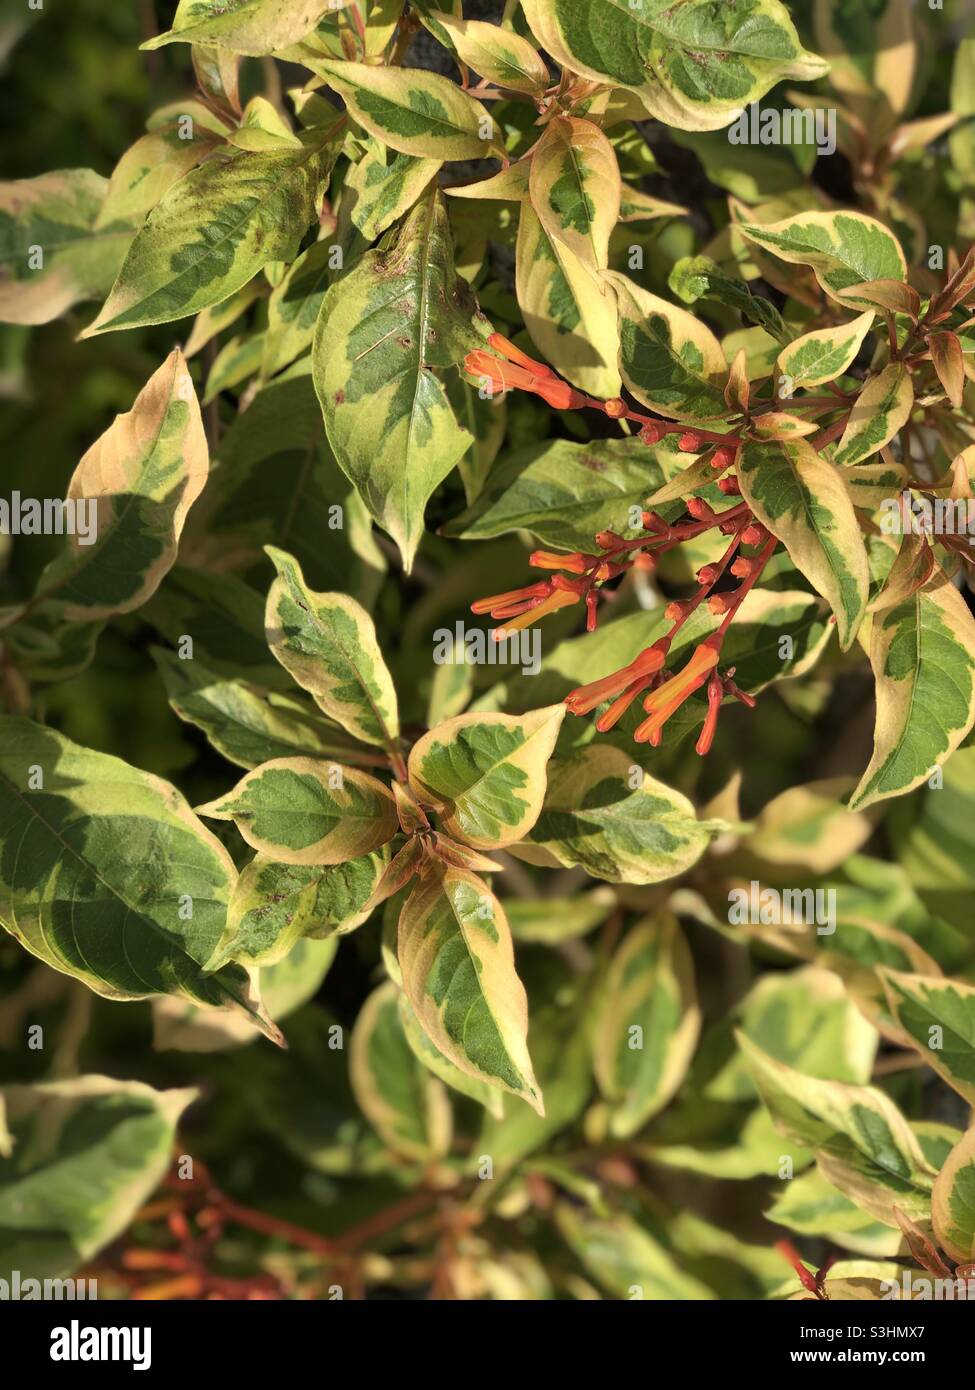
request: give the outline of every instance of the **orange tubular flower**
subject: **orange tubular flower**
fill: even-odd
[[[502,640],[509,635],[533,624],[537,620],[564,607],[569,606],[579,601],[579,596],[576,592],[555,588],[547,597],[510,620],[502,616],[500,620],[503,624],[491,632],[495,640]]]
[[[536,362],[498,333],[494,333],[486,340],[503,358],[483,350],[474,350],[465,357],[464,367],[469,374],[487,379],[495,389],[504,390],[518,388],[538,394],[554,409],[577,409],[585,405],[585,397],[556,376],[546,365]]]
[[[573,690],[565,699],[566,707],[575,715],[584,715],[590,712],[600,704],[614,696],[626,697],[626,702],[619,710],[616,719],[631,701],[663,667],[666,658],[669,639],[662,640],[641,652],[630,664],[603,678]],[[601,719],[598,724],[602,731],[612,726]],[[604,719],[612,712],[608,711]]]
[[[649,717],[638,726],[634,735],[635,741],[655,743],[667,719],[697,690],[706,682],[719,661],[719,646],[710,638],[699,644],[685,667],[647,696],[643,706]]]

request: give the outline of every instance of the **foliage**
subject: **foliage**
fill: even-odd
[[[72,20],[5,5],[0,33],[11,75],[42,100],[49,45],[102,68],[130,127],[128,148],[91,113],[38,126],[34,166],[0,186],[0,312],[9,490],[0,527],[0,952],[0,1278],[98,1277],[104,1296],[527,1299],[885,1298],[912,1279],[975,1279],[975,946],[971,922],[975,589],[975,45],[955,8],[811,3],[632,0],[338,0],[190,0],[102,25],[83,0]]]

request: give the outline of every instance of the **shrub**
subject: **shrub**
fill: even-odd
[[[7,544],[0,631],[0,893],[8,1048],[0,1134],[0,1268],[7,1280],[95,1277],[110,1293],[144,1297],[885,1298],[914,1278],[975,1275],[975,954],[971,924],[975,627],[970,606],[975,498],[974,44],[945,11],[885,0],[864,16],[832,4],[529,0],[492,5],[180,0],[168,29],[141,43],[166,96],[110,174],[60,168],[3,184],[0,317],[7,325],[19,484],[1,504]],[[67,371],[54,459],[37,462],[50,352]],[[87,447],[69,479],[62,460],[80,428]]]

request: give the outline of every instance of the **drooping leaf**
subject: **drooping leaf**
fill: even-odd
[[[407,1040],[397,1001],[399,991],[393,983],[385,982],[366,999],[357,1016],[350,1043],[350,1080],[357,1103],[386,1144],[407,1158],[424,1161],[443,1155],[449,1147],[451,1135],[451,1112],[444,1088],[418,1060]]]
[[[421,16],[438,38],[449,43],[462,63],[476,71],[484,79],[501,87],[531,94],[543,91],[550,83],[549,69],[535,48],[517,32],[477,20],[468,20],[437,10]]]
[[[400,913],[397,948],[404,989],[419,1022],[436,1047],[461,1070],[493,1086],[521,1097],[539,1113],[543,1113],[542,1097],[534,1077],[526,1043],[528,1018],[525,992],[515,969],[510,931],[500,903],[479,878],[469,872],[451,868],[421,876]]]
[[[13,1273],[19,1273],[23,1299],[43,1295],[26,1291],[26,1280],[59,1280],[72,1275],[126,1229],[141,1206],[151,1196],[169,1166],[177,1121],[198,1094],[192,1089],[157,1091],[144,1084],[91,1075],[30,1085],[10,1085],[0,1089],[0,1274],[9,1289]]]
[[[446,720],[423,736],[413,747],[408,762],[410,783],[421,799],[444,809],[438,811],[445,830],[463,843],[479,849],[500,848],[522,839],[536,822],[545,794],[545,773],[565,712],[564,705],[553,705],[522,716],[465,713]]]
[[[704,256],[683,257],[676,262],[668,278],[669,288],[688,305],[702,299],[718,302],[738,311],[748,321],[763,328],[781,344],[788,345],[792,336],[778,311],[769,299],[753,294],[747,283],[726,275],[715,262]]]
[[[397,1001],[402,1026],[408,1043],[414,1054],[426,1069],[452,1089],[476,1101],[485,1108],[490,1115],[499,1117],[503,1112],[503,1100],[501,1092],[458,1067],[436,1048],[420,1025],[405,994],[400,988]]]
[[[247,773],[230,793],[196,809],[209,818],[233,820],[245,841],[260,853],[285,863],[305,865],[340,864],[368,853],[389,841],[399,828],[393,798],[385,784],[363,771],[302,757],[278,758]]]
[[[274,1040],[280,1036],[265,1015],[245,970],[232,966],[208,976],[201,970],[221,937],[235,874],[232,860],[171,785],[108,755],[83,748],[56,732],[23,718],[5,717],[0,754],[0,923],[32,954],[108,999],[142,999],[154,994],[177,994],[204,1005],[244,1007]]]
[[[601,1091],[610,1104],[609,1131],[620,1138],[633,1135],[671,1100],[685,1075],[699,1037],[700,1025],[692,958],[675,916],[666,913],[630,928],[612,959],[594,1028],[594,1068]]]
[[[929,1066],[971,1104],[975,1102],[975,987],[956,980],[903,973],[882,968],[879,973],[886,989],[892,1013],[901,1029]]]
[[[431,494],[471,445],[471,437],[456,420],[440,376],[458,365],[467,352],[483,345],[480,315],[465,283],[455,275],[447,216],[442,197],[434,190],[420,201],[401,226],[392,231],[326,294],[314,343],[314,376],[330,443],[340,466],[356,487],[372,516],[395,540],[409,569],[422,535],[424,509]]]
[[[869,579],[866,553],[858,521],[841,478],[832,466],[802,438],[790,441],[748,442],[739,452],[737,465],[742,494],[758,520],[784,544],[794,564],[829,602],[835,615],[841,648],[850,647],[865,613]]]
[[[388,746],[398,737],[399,727],[396,694],[378,644],[372,619],[358,603],[341,593],[317,594],[307,588],[299,567],[287,553],[268,546],[268,553],[279,575],[268,593],[266,616],[267,641],[274,655],[301,687],[309,691],[321,709],[354,736],[367,743]]]
[[[931,579],[907,599],[873,614],[870,641],[870,657],[875,679],[877,702],[873,757],[849,800],[852,811],[917,788],[959,745],[975,722],[975,621],[962,597],[937,566]]]

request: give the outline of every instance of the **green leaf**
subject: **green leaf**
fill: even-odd
[[[885,987],[893,1016],[900,1027],[927,1064],[970,1104],[975,1104],[975,987],[959,981],[881,969],[878,973]]]
[[[459,160],[490,158],[496,134],[495,122],[483,105],[444,76],[415,68],[378,67],[349,61],[336,62],[308,57],[302,60],[317,74],[325,79],[344,99],[351,114],[375,138],[396,151],[425,158]]]
[[[596,80],[637,90],[649,114],[683,130],[705,130],[723,127],[785,77],[813,79],[827,72],[826,62],[803,49],[786,7],[777,0],[754,0],[726,9],[701,0],[693,0],[676,7],[659,0],[524,0],[523,8],[535,38],[561,65]]]
[[[483,320],[465,283],[456,276],[446,211],[441,195],[434,190],[326,295],[314,344],[314,377],[330,443],[338,463],[355,486],[373,518],[394,538],[409,570],[423,531],[423,513],[430,495],[470,447],[471,437],[457,422],[441,378],[470,351],[483,345]]]
[[[450,1106],[443,1085],[419,1062],[406,1037],[397,1000],[399,989],[388,981],[370,994],[358,1013],[350,1042],[350,1082],[358,1104],[386,1145],[405,1157],[427,1162],[448,1152],[452,1127]]]
[[[874,307],[867,298],[858,299],[851,291],[856,285],[882,278],[904,282],[907,277],[905,257],[897,239],[880,221],[857,212],[827,212],[811,211],[765,225],[741,222],[737,227],[750,240],[770,250],[782,261],[811,267],[821,288],[832,298],[847,308],[853,305],[865,311]]]
[[[618,883],[650,884],[672,878],[690,868],[704,852],[718,827],[698,820],[691,800],[655,779],[643,775],[628,754],[613,746],[589,745],[570,758],[554,762],[550,771],[548,790],[542,812],[518,854],[531,860],[535,846],[564,866],[580,865],[588,874]]]
[[[624,1300],[675,1301],[705,1301],[714,1297],[708,1286],[685,1271],[671,1253],[640,1224],[625,1213],[603,1218],[561,1202],[555,1212],[559,1230],[584,1267],[613,1298]]]
[[[955,1261],[969,1262],[975,1259],[975,1127],[968,1130],[948,1156],[934,1184],[932,1196],[932,1222],[938,1242]]]
[[[312,30],[323,13],[332,8],[325,0],[180,0],[170,30],[143,43],[142,49],[156,49],[176,41],[215,46],[248,55],[265,55],[294,43]]]
[[[501,848],[522,839],[536,822],[545,794],[546,770],[565,712],[564,705],[553,705],[522,716],[499,714],[461,714],[445,721],[424,735],[413,747],[408,762],[410,783],[420,799],[437,808],[445,830],[463,843],[479,849]]]
[[[78,303],[103,296],[111,286],[135,233],[128,224],[98,227],[99,215],[109,188],[108,181],[88,169],[59,170],[33,178],[0,184],[0,322],[30,325],[43,324],[57,318]]]
[[[607,268],[610,235],[618,220],[620,208],[621,180],[613,147],[598,126],[588,121],[570,117],[556,117],[547,126],[532,156],[529,184],[531,203],[548,237],[560,247],[566,247],[584,269],[594,274]]]
[[[822,1176],[885,1225],[896,1226],[895,1205],[913,1219],[927,1219],[934,1173],[908,1123],[888,1096],[875,1088],[817,1079],[803,1074],[771,1058],[741,1033],[738,1039],[762,1097],[778,1129],[787,1138],[813,1150]]]
[[[692,304],[702,299],[720,303],[739,312],[748,321],[763,328],[781,344],[788,345],[792,336],[775,306],[767,299],[753,294],[746,282],[726,275],[715,262],[704,256],[682,257],[676,262],[668,278],[668,287],[685,303]]]
[[[201,729],[213,747],[232,763],[245,768],[253,768],[272,759],[297,755],[341,761],[367,752],[347,736],[338,726],[332,726],[295,698],[257,693],[245,680],[226,680],[197,660],[183,660],[168,650],[156,647],[151,652],[163,680],[171,708],[182,719]]]
[[[541,1094],[536,1083],[526,1042],[528,1020],[526,994],[515,970],[510,930],[500,903],[481,880],[467,871],[449,868],[441,872],[429,872],[418,880],[401,912],[398,931],[398,954],[404,989],[418,1021],[434,1045],[462,1071],[494,1087],[518,1095],[540,1114],[544,1113]]]
[[[306,864],[284,863],[260,853],[242,870],[229,903],[226,932],[207,965],[211,970],[232,959],[247,966],[274,966],[286,959],[296,944],[306,937],[330,939],[351,932],[370,916],[372,896],[389,861],[389,852],[385,847],[338,864]]]
[[[12,1274],[19,1273],[22,1299],[43,1296],[26,1290],[24,1281],[66,1278],[124,1232],[169,1169],[177,1121],[198,1094],[192,1089],[157,1091],[141,1083],[91,1075],[33,1085],[10,1085],[0,1089],[0,1275],[9,1285]],[[44,1290],[44,1298],[74,1296]]]
[[[194,815],[182,796],[169,784],[108,755],[89,750],[25,718],[5,717],[0,753],[0,922],[27,950],[57,970],[80,980],[96,993],[111,999],[142,999],[154,994],[177,994],[201,1004],[243,1007],[273,1040],[281,1038],[253,994],[247,973],[235,966],[206,977],[202,970],[222,934],[235,872],[230,856]]]
[[[618,395],[622,384],[618,367],[619,335],[616,304],[611,294],[605,294],[568,247],[552,242],[527,200],[520,206],[516,254],[516,295],[527,330],[541,355],[578,389],[606,398]]]
[[[858,464],[877,452],[891,441],[910,417],[914,406],[914,389],[910,372],[900,363],[891,363],[868,381],[854,404],[846,427],[836,447],[834,462],[838,465]]]
[[[419,16],[441,42],[448,42],[462,63],[471,68],[487,81],[507,89],[532,94],[541,93],[551,82],[548,68],[536,49],[517,33],[492,23],[466,19],[438,10]]]
[[[668,1104],[683,1080],[697,1044],[700,1027],[692,957],[675,917],[667,912],[656,919],[650,918],[630,929],[612,958],[594,1030],[594,1069],[602,1094],[610,1104],[609,1129],[615,1137],[628,1138]]]
[[[492,472],[484,490],[473,506],[443,528],[443,534],[466,540],[485,539],[523,528],[543,543],[560,549],[589,551],[596,533],[609,528],[627,538],[643,533],[642,522],[630,525],[631,512],[641,510],[653,490],[664,485],[665,474],[657,457],[658,451],[635,438],[577,443],[558,438],[507,453]]]
[[[777,377],[790,376],[793,388],[808,388],[832,381],[846,372],[856,357],[876,315],[868,310],[850,323],[807,333],[796,339],[779,354],[775,369]]]
[[[230,793],[196,809],[209,818],[233,820],[245,841],[260,853],[285,863],[300,865],[336,865],[366,854],[387,843],[399,830],[393,796],[381,781],[359,770],[302,757],[278,758],[247,773]]]
[[[187,513],[201,493],[208,478],[209,454],[199,406],[186,362],[177,347],[139,393],[131,410],[116,417],[109,429],[88,449],[71,478],[67,491],[78,516],[88,514],[91,531],[72,534],[67,550],[43,570],[32,605],[56,601],[66,619],[89,622],[136,609],[152,596],[174,562]]]
[[[301,687],[309,691],[322,710],[352,734],[366,743],[390,746],[398,738],[399,727],[396,694],[380,650],[371,618],[354,600],[341,593],[317,594],[306,587],[300,568],[290,555],[271,547],[266,548],[278,575],[268,594],[266,614],[267,640],[273,654]]]
[[[300,146],[237,155],[207,162],[182,177],[159,202],[136,237],[103,308],[83,336],[179,319],[225,301],[271,261],[292,261],[306,231],[318,213],[338,149],[337,137],[345,123],[340,116],[331,131],[306,131]]]
[[[928,582],[905,600],[873,614],[870,641],[870,657],[875,679],[877,699],[873,756],[850,800],[851,811],[915,789],[954,752],[975,723],[975,622],[963,598],[938,566]]]
[[[140,137],[120,158],[113,171],[95,223],[95,231],[120,223],[140,223],[175,183],[215,150],[220,142],[215,133],[194,123],[184,126],[175,121],[155,129]]]
[[[502,1094],[491,1086],[461,1070],[434,1046],[418,1022],[405,994],[399,989],[397,1002],[402,1026],[408,1043],[415,1056],[426,1069],[452,1089],[476,1101],[485,1108],[490,1115],[500,1117],[503,1113],[503,1103]]]
[[[642,404],[674,420],[723,416],[727,409],[722,392],[728,369],[721,347],[711,331],[691,314],[643,290],[622,275],[610,272],[604,277],[616,292],[619,312],[620,344],[620,369],[626,386]]]
[[[738,454],[737,470],[742,493],[757,519],[784,544],[793,563],[829,602],[835,614],[840,645],[845,650],[852,644],[866,609],[869,580],[866,551],[855,511],[838,472],[802,438],[790,441],[747,442]]]
[[[424,193],[442,165],[442,160],[399,153],[389,148],[381,141],[367,138],[363,155],[349,170],[343,188],[342,208],[365,241],[372,242],[395,221],[408,212]]]

